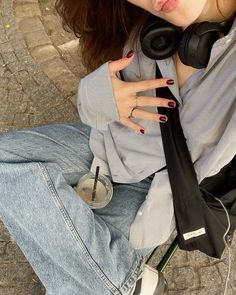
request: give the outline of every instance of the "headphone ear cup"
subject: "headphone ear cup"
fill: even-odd
[[[219,32],[215,30],[210,30],[208,25],[205,21],[204,23],[199,23],[190,25],[184,32],[181,40],[179,44],[178,52],[180,60],[186,65],[199,69],[206,67],[209,61],[211,52],[213,45],[219,37]]]
[[[173,55],[177,51],[179,43],[182,33],[181,29],[166,21],[157,17],[153,18],[152,16],[145,25],[140,34],[140,40],[141,48],[144,54],[148,57],[152,59],[159,60],[167,58]]]

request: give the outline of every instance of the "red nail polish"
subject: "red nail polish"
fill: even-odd
[[[145,130],[144,129],[140,129],[140,133],[144,134],[145,132]]]
[[[174,108],[175,107],[175,103],[173,102],[169,102],[168,105],[169,107]]]
[[[162,116],[158,119],[162,122],[166,122],[167,120],[167,118],[163,116]]]
[[[134,50],[132,50],[128,52],[126,56],[127,58],[131,58],[134,54]]]
[[[169,85],[173,85],[174,84],[174,80],[170,79],[166,81],[166,84]]]

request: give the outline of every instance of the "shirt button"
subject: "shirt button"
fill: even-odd
[[[138,214],[140,216],[144,215],[143,214],[142,211],[139,211]]]

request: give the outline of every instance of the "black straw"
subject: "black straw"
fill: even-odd
[[[100,168],[98,165],[96,168],[96,172],[95,177],[93,190],[92,195],[92,202],[94,202],[96,198],[96,193],[97,183],[99,174],[99,170]]]

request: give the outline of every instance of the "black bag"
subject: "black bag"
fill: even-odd
[[[223,203],[229,215],[230,221],[230,228],[227,234],[232,234],[236,226],[236,156],[216,175],[206,178],[199,184],[196,175],[180,122],[179,117],[178,107],[171,109],[160,107],[157,112],[168,116],[168,121],[164,124],[160,124],[163,143],[170,183],[173,195],[174,208],[178,235],[178,242],[180,249],[191,251],[194,250],[199,250],[213,257],[220,258],[225,247],[223,236],[227,233],[228,221],[226,213],[220,201]],[[169,88],[165,87],[156,89],[156,95],[160,97],[164,97],[175,100],[178,106],[178,103]],[[159,68],[156,66],[156,78],[162,78]]]

